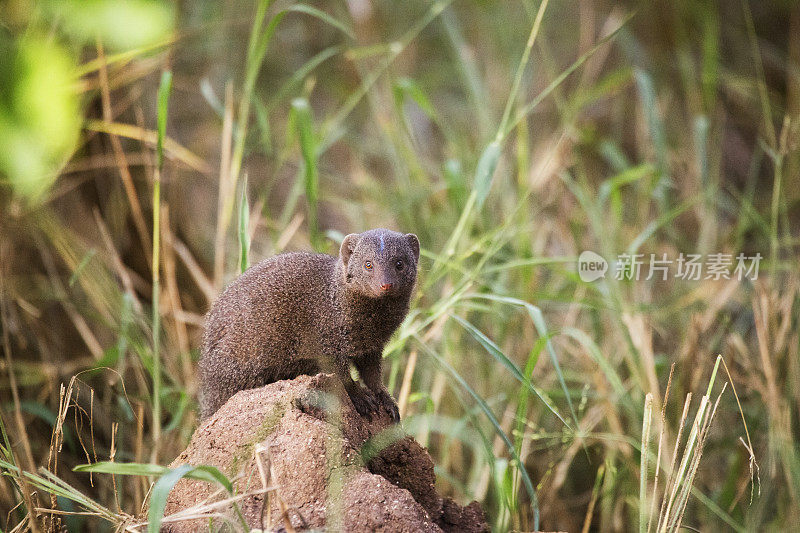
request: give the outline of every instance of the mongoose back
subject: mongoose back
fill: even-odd
[[[248,269],[225,289],[208,313],[199,368],[201,381],[201,419],[210,416],[236,392],[304,374],[331,372],[339,377],[358,412],[365,416],[380,408],[386,409],[396,422],[399,417],[397,406],[381,383],[382,348],[406,316],[416,280],[420,246],[417,236],[383,229],[375,229],[359,234],[346,235],[337,257],[324,254],[286,253],[266,259]],[[350,373],[350,364],[355,366],[366,389],[353,380]]]

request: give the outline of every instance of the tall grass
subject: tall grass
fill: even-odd
[[[799,305],[795,198],[797,133],[791,98],[795,67],[764,11],[685,2],[607,9],[594,3],[512,2],[438,2],[310,4],[233,2],[217,13],[186,5],[178,16],[184,28],[164,47],[105,57],[100,44],[78,72],[87,112],[82,143],[42,204],[25,205],[4,188],[0,193],[0,295],[4,358],[0,420],[0,527],[40,530],[68,523],[70,527],[157,528],[168,489],[184,474],[218,484],[230,503],[239,498],[214,471],[162,467],[183,449],[196,425],[194,368],[204,314],[222,286],[250,264],[281,250],[312,249],[334,253],[341,235],[381,225],[416,232],[423,244],[418,291],[408,318],[386,348],[387,381],[404,414],[404,427],[428,447],[436,462],[439,489],[461,501],[479,499],[496,530],[568,530],[787,529],[800,520],[800,466],[796,412],[800,408]],[[613,265],[603,280],[582,282],[574,264],[584,249],[612,260],[620,254],[762,253],[758,280],[615,279]],[[693,402],[674,402],[707,389],[688,428]],[[723,385],[716,383],[719,353],[727,364]],[[742,47],[753,54],[746,62],[732,52]],[[158,80],[168,56],[173,81],[166,75]],[[151,517],[140,514],[149,496]],[[213,516],[216,507],[190,511]]]
[[[152,442],[151,459],[155,463],[158,459],[158,448],[161,436],[161,400],[162,366],[160,353],[160,272],[161,268],[160,257],[160,238],[161,232],[160,223],[161,201],[161,175],[164,163],[163,146],[166,130],[168,103],[172,82],[172,73],[166,70],[162,74],[158,92],[157,136],[155,176],[153,186],[153,222],[152,283],[153,360],[152,365],[153,386],[152,405],[153,438]]]

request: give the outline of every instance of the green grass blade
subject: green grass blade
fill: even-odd
[[[569,391],[566,385],[560,365],[541,311],[538,307],[517,298],[502,296],[491,294],[470,294],[469,298],[485,299],[522,307],[527,311],[540,336],[546,339],[546,348],[550,356],[560,384],[565,395],[576,429],[580,427],[574,408]]]
[[[648,460],[648,454],[650,438],[650,431],[652,420],[652,411],[653,397],[652,393],[648,393],[645,400],[642,435],[641,437],[639,503],[639,529],[640,533],[646,533],[648,521],[647,488]]]
[[[351,39],[355,40],[356,38],[352,29],[348,27],[343,23],[337,20],[327,13],[321,10],[306,4],[296,4],[284,10],[288,12],[305,13],[324,22],[333,27],[339,30]]]
[[[320,153],[326,151],[333,142],[332,137],[336,136],[341,125],[382,75],[407,46],[437,17],[451,4],[454,0],[440,0],[430,6],[425,16],[418,21],[404,33],[402,37],[389,45],[387,57],[382,60],[377,67],[365,77],[358,90],[351,94],[337,113],[322,124],[320,139]]]
[[[506,132],[506,128],[511,115],[511,111],[518,94],[521,84],[524,72],[528,62],[532,48],[534,44],[540,28],[542,19],[546,10],[548,4],[548,0],[542,0],[537,11],[536,17],[532,26],[527,43],[519,63],[517,69],[510,93],[507,99],[500,125],[497,132],[496,141],[501,142],[505,136]]]
[[[569,327],[562,330],[562,334],[575,340],[587,351],[590,356],[600,368],[617,396],[617,400],[623,401],[629,396],[626,388],[611,362],[605,357],[597,345],[590,336],[583,331],[576,328]]]
[[[86,472],[108,474],[123,475],[160,476],[170,471],[170,469],[164,466],[154,464],[142,463],[123,463],[107,461],[104,461],[95,463],[78,465],[72,468],[74,472]]]
[[[628,15],[616,29],[598,42],[595,46],[581,56],[554,80],[528,104],[523,107],[502,133],[504,138],[523,120],[554,90],[561,85],[564,80],[584,63],[592,56],[606,43],[614,38],[626,25],[636,13],[636,10]]]
[[[451,59],[457,68],[462,82],[465,87],[470,108],[475,115],[477,123],[477,134],[480,139],[488,138],[491,119],[491,107],[484,104],[490,100],[486,86],[486,82],[477,65],[476,57],[463,52],[469,47],[466,41],[458,19],[453,12],[447,12],[442,15],[442,24],[447,35],[451,51]]]
[[[561,415],[551,403],[522,373],[519,369],[500,349],[497,345],[482,332],[471,323],[457,315],[451,314],[450,316],[460,324],[499,362],[523,385],[531,392],[539,398],[551,412],[561,420],[564,425],[571,429],[570,425]]]
[[[217,483],[221,486],[230,494],[232,494],[234,489],[231,481],[216,467],[208,465],[200,465],[195,467],[184,476],[193,479],[215,483]]]
[[[634,76],[639,94],[642,101],[642,108],[645,114],[650,136],[654,149],[657,161],[657,167],[659,175],[663,175],[667,169],[666,155],[667,149],[666,136],[663,123],[657,112],[657,104],[654,84],[651,76],[645,71],[637,68],[634,72]]]
[[[546,346],[548,352],[550,356],[560,384],[564,393],[577,430],[580,426],[568,389],[566,385],[557,355],[550,339],[550,335],[546,326],[541,310],[537,307],[527,303],[526,308],[538,332],[541,337],[547,339]]]
[[[484,150],[478,162],[475,173],[474,185],[474,189],[476,193],[476,199],[475,206],[476,210],[480,210],[488,195],[491,187],[493,176],[497,167],[502,150],[501,142],[496,140],[490,143]]]
[[[238,120],[232,157],[230,177],[232,191],[237,186],[243,161],[251,106],[256,82],[267,51],[268,45],[278,26],[287,14],[293,12],[306,14],[319,19],[352,37],[353,33],[350,29],[326,13],[316,8],[302,4],[293,5],[275,14],[263,28],[268,8],[272,2],[266,0],[259,3],[250,36],[242,96],[238,109]],[[232,216],[235,198],[230,198],[225,201],[222,212],[222,231],[228,228]]]
[[[97,251],[95,248],[91,248],[83,257],[78,265],[73,272],[69,279],[68,284],[69,287],[73,287],[80,277],[83,271],[94,256],[96,255]]]
[[[22,470],[17,466],[10,462],[0,459],[0,469],[6,470],[2,475],[14,478],[24,477],[27,482],[45,492],[68,499],[97,514],[100,518],[116,524],[124,521],[121,517],[96,502],[45,469],[41,468],[38,474]]]
[[[319,187],[317,156],[317,142],[314,134],[312,113],[308,100],[304,98],[297,98],[292,101],[292,111],[300,148],[304,163],[304,172],[303,177],[308,209],[308,222],[312,243],[316,244],[319,240],[319,232],[317,215]]]
[[[343,47],[339,46],[332,46],[323,50],[315,55],[305,63],[294,71],[289,79],[281,85],[281,86],[269,99],[264,106],[267,111],[271,111],[293,91],[297,88],[300,83],[318,66],[328,59],[342,52]]]
[[[525,431],[525,427],[529,421],[528,414],[529,396],[526,389],[520,388],[518,392],[517,406],[515,416],[516,421],[514,430],[515,442],[515,448],[518,454],[521,454],[526,438],[529,438]],[[532,380],[532,375],[545,344],[545,339],[539,338],[530,351],[524,370],[524,375],[528,380]],[[516,471],[514,485],[516,487],[520,480],[520,473]]]
[[[599,189],[597,202],[600,206],[604,205],[611,195],[624,186],[638,181],[653,173],[654,168],[651,164],[645,163],[644,164],[629,167],[616,175],[604,181]]]
[[[13,464],[14,457],[13,457],[11,444],[7,433],[5,427],[2,416],[0,418],[0,436],[2,436],[3,444],[0,444],[0,451],[7,461],[9,461],[9,464]]]
[[[148,512],[148,533],[158,533],[161,528],[161,522],[163,518],[168,496],[174,485],[190,471],[194,468],[190,465],[182,465],[168,472],[160,477],[153,487],[150,502],[150,506]]]
[[[448,197],[452,206],[457,207],[465,204],[466,193],[466,184],[460,161],[456,159],[449,159],[444,163],[442,172],[447,188]]]
[[[273,156],[272,133],[272,129],[270,125],[269,111],[266,105],[259,99],[254,99],[253,104],[257,126],[260,132],[260,142],[265,156]]]
[[[239,208],[239,229],[238,233],[239,237],[240,253],[240,272],[243,272],[249,268],[249,256],[250,240],[248,230],[250,213],[249,208],[247,185],[247,174],[245,174],[241,189]]]
[[[429,99],[423,90],[416,81],[410,78],[404,77],[396,82],[392,87],[395,104],[401,111],[406,97],[410,98],[432,121],[438,121],[438,116],[434,106]]]
[[[695,196],[676,206],[668,210],[663,210],[662,214],[648,224],[631,242],[628,249],[628,253],[632,255],[636,253],[641,246],[659,229],[666,226],[687,210],[703,200],[702,196],[696,194]]]
[[[152,319],[153,353],[153,389],[152,410],[153,440],[152,459],[156,460],[161,433],[161,401],[160,403],[162,375],[160,352],[160,313],[159,308],[160,286],[160,205],[161,174],[163,166],[163,147],[166,131],[169,97],[172,85],[172,74],[168,70],[162,73],[157,96],[157,164],[155,174],[153,196],[153,229],[152,278]]]
[[[169,97],[171,92],[172,84],[172,75],[171,71],[164,71],[162,74],[157,96],[157,163],[158,167],[163,167],[163,146],[166,135],[166,129]]]
[[[170,468],[156,464],[140,463],[123,463],[107,461],[102,461],[97,463],[78,465],[72,469],[76,472],[87,472],[120,475],[161,476],[173,472]],[[216,467],[205,465],[201,465],[190,468],[182,477],[209,482],[218,483],[228,492],[232,494],[233,488],[232,482]]]
[[[512,442],[502,429],[499,422],[484,399],[474,391],[459,373],[437,353],[428,346],[419,336],[415,335],[415,338],[425,351],[427,353],[458,382],[461,387],[477,402],[483,412],[489,420],[498,436],[502,439],[513,459],[516,463],[529,496],[533,510],[533,531],[539,530],[539,508],[537,495],[530,478]]]

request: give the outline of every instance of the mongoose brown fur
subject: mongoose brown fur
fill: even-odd
[[[375,229],[359,234],[346,235],[337,257],[324,254],[286,253],[266,259],[248,269],[225,289],[208,313],[199,368],[201,381],[201,419],[210,416],[236,392],[304,374],[331,372],[338,376],[358,412],[365,416],[383,407],[397,421],[399,416],[396,404],[382,384],[381,373],[382,351],[387,341],[406,316],[416,280],[420,246],[417,236],[383,229]],[[350,373],[351,364],[355,366],[366,389],[353,380]]]

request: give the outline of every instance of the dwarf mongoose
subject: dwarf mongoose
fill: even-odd
[[[199,369],[201,380],[201,419],[210,416],[238,391],[321,371],[336,373],[358,412],[365,416],[382,406],[397,421],[399,417],[397,406],[382,384],[381,369],[383,347],[406,316],[416,280],[420,246],[417,236],[383,229],[375,229],[359,234],[349,234],[343,239],[338,258],[325,254],[287,253],[268,258],[251,267],[227,287],[208,312]],[[350,364],[355,366],[366,389],[351,379]]]

